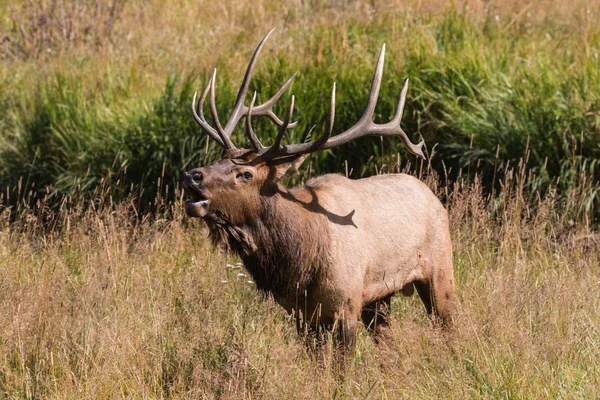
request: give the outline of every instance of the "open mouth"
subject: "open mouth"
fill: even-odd
[[[184,207],[187,214],[192,217],[204,217],[208,212],[210,203],[210,199],[198,189],[193,186],[189,186],[184,188],[186,198],[184,203]]]

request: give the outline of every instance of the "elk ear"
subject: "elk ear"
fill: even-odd
[[[269,176],[270,180],[277,181],[286,178],[292,175],[297,172],[300,166],[308,156],[307,154],[304,154],[296,156],[291,156],[269,162],[268,164],[271,169]]]

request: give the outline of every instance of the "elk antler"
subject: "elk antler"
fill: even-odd
[[[318,139],[311,142],[286,145],[280,145],[286,130],[295,127],[297,122],[291,123],[294,105],[294,97],[292,96],[290,107],[284,121],[280,120],[273,111],[273,106],[291,84],[297,73],[293,74],[267,102],[255,107],[256,91],[249,108],[244,106],[244,102],[257,58],[266,41],[274,29],[265,36],[256,49],[250,61],[236,99],[236,103],[228,121],[223,129],[216,110],[215,93],[216,68],[197,104],[195,93],[192,104],[192,109],[195,120],[207,133],[213,139],[227,149],[235,148],[230,136],[241,118],[246,115],[246,134],[253,148],[264,160],[287,159],[294,156],[311,153],[320,150],[336,147],[363,136],[399,136],[403,143],[412,154],[425,158],[422,149],[424,145],[424,141],[414,145],[400,126],[408,88],[408,78],[402,89],[394,118],[386,124],[377,124],[373,122],[373,115],[375,110],[381,84],[385,54],[385,44],[383,45],[379,56],[368,99],[366,108],[362,116],[356,124],[342,133],[332,136],[335,114],[335,82],[332,89],[330,111],[326,132]],[[269,147],[263,146],[253,130],[251,124],[251,116],[266,116],[280,127],[274,144]],[[208,124],[203,113],[203,104],[210,90],[210,110],[216,129]]]
[[[254,68],[258,57],[265,43],[274,30],[273,28],[261,41],[255,51],[249,63],[239,90],[234,107],[224,128],[221,124],[216,109],[215,94],[216,68],[197,104],[196,102],[197,92],[194,95],[192,103],[192,110],[194,118],[204,131],[213,139],[222,146],[227,149],[236,148],[230,138],[233,131],[241,118],[247,115],[249,110],[244,104]],[[294,73],[269,100],[254,108],[254,115],[259,116],[266,116],[279,126],[284,126],[284,123],[276,115],[273,110],[273,106],[290,86],[297,73]],[[204,102],[209,92],[210,90],[210,107],[211,113],[216,129],[211,126],[205,119],[203,111]],[[287,122],[284,129],[293,128],[297,122],[292,123]]]
[[[368,99],[367,106],[362,116],[356,124],[347,130],[332,137],[335,114],[335,83],[333,86],[328,124],[325,134],[315,141],[281,146],[281,139],[285,131],[284,125],[280,128],[279,133],[273,146],[265,148],[258,142],[259,146],[254,145],[254,141],[252,140],[254,148],[265,160],[270,160],[311,153],[316,151],[335,147],[349,142],[357,138],[365,136],[399,136],[409,151],[413,154],[425,158],[422,149],[424,141],[414,145],[400,126],[408,88],[408,79],[406,80],[401,93],[394,118],[386,124],[377,124],[373,122],[373,117],[381,84],[385,52],[385,45],[384,43],[379,56]],[[252,106],[247,116],[247,135],[257,141],[256,136],[251,130],[251,126],[249,121],[252,116]],[[286,121],[290,121],[293,108],[293,98],[292,103]]]

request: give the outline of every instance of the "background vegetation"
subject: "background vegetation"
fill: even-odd
[[[53,398],[440,398],[594,398],[600,385],[600,322],[598,220],[600,207],[600,3],[559,0],[458,1],[426,0],[386,1],[253,1],[252,5],[235,1],[144,0],[20,1],[0,0],[0,360],[0,397]],[[299,125],[287,140],[297,140],[311,125],[324,126],[332,82],[338,84],[336,132],[352,125],[362,114],[379,47],[387,44],[386,70],[376,114],[377,122],[390,119],[404,78],[412,80],[402,125],[415,142],[422,134],[432,157],[424,164],[405,153],[399,140],[368,138],[311,157],[294,183],[324,172],[346,172],[352,177],[403,170],[426,180],[450,210],[458,294],[456,330],[448,337],[430,327],[418,298],[393,300],[394,341],[389,348],[375,346],[362,329],[349,375],[342,382],[305,352],[287,316],[271,300],[262,298],[236,265],[238,261],[211,248],[199,223],[181,217],[179,182],[183,171],[219,157],[220,152],[194,124],[189,107],[194,90],[202,89],[214,67],[218,66],[217,99],[222,117],[230,110],[248,58],[261,37],[272,27],[277,29],[260,60],[252,86],[264,100],[295,71],[300,72],[292,87]],[[256,130],[265,140],[276,132],[269,122],[256,120]],[[282,112],[291,96],[287,93],[277,111]],[[234,141],[244,143],[239,130]]]
[[[323,128],[332,82],[338,83],[337,132],[352,125],[362,113],[379,47],[386,42],[389,53],[376,118],[382,122],[391,118],[404,78],[412,79],[403,124],[416,141],[422,134],[430,150],[438,143],[432,165],[439,173],[452,179],[478,171],[486,188],[493,186],[494,174],[526,157],[534,174],[529,189],[544,193],[554,180],[560,196],[576,185],[582,171],[595,183],[600,177],[597,161],[600,157],[600,32],[598,5],[555,0],[498,2],[469,1],[452,3],[429,1],[366,2],[352,1],[295,2],[258,1],[251,7],[239,2],[135,1],[100,0],[76,2],[48,1],[5,4],[0,13],[3,63],[0,84],[0,181],[14,201],[20,193],[72,195],[96,188],[104,178],[121,181],[110,189],[115,201],[143,190],[139,205],[147,211],[161,183],[168,183],[167,198],[173,199],[183,171],[221,154],[212,143],[205,153],[206,138],[191,117],[189,107],[193,91],[203,88],[214,66],[219,67],[218,102],[223,117],[231,108],[244,68],[257,42],[272,27],[278,28],[259,64],[253,87],[264,100],[296,70],[300,72],[291,90],[297,97],[299,126],[287,139],[296,140],[313,125]],[[347,162],[354,178],[401,167],[409,160],[399,141],[368,138],[311,158],[309,173],[340,172]],[[590,192],[583,213],[598,216],[598,191]],[[274,129],[267,120],[256,123],[261,137],[274,136]],[[289,94],[279,107],[285,109]]]

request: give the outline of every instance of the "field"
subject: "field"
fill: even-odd
[[[264,0],[247,5],[233,1],[161,1],[0,2],[0,232],[0,398],[383,398],[597,398],[600,385],[600,166],[600,29],[600,6],[567,0],[445,2],[433,0],[370,2],[333,0],[282,3]],[[217,158],[219,154],[194,125],[189,106],[194,91],[202,89],[213,67],[218,66],[217,100],[221,109],[231,107],[248,57],[261,37],[272,27],[278,28],[259,63],[253,86],[264,100],[296,70],[300,71],[291,90],[296,95],[299,125],[289,139],[296,140],[315,123],[321,129],[328,110],[328,95],[334,80],[338,87],[337,130],[349,127],[360,117],[380,45],[387,44],[386,68],[376,121],[389,120],[404,78],[411,79],[403,126],[415,141],[422,134],[433,157],[422,164],[403,150],[399,140],[367,139],[312,156],[292,185],[324,172],[347,173],[353,178],[400,170],[419,176],[441,197],[450,212],[458,300],[455,327],[448,335],[430,324],[418,296],[393,299],[393,344],[377,347],[362,327],[350,368],[343,380],[313,357],[298,338],[293,322],[272,300],[258,293],[236,258],[210,246],[203,225],[182,215],[180,183],[182,171]],[[276,133],[267,123],[255,123],[263,138]],[[290,101],[286,94],[278,113]]]

